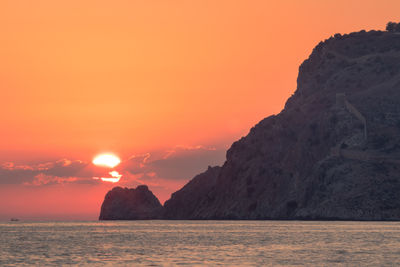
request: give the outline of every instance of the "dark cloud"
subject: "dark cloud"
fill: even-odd
[[[165,151],[157,151],[153,153],[147,153],[133,156],[123,162],[114,169],[123,174],[119,184],[127,186],[139,183],[145,183],[156,186],[162,181],[177,181],[187,180],[206,170],[209,165],[218,165],[222,164],[225,158],[225,150],[219,149],[209,148],[201,146],[191,147],[178,146],[173,149]],[[92,179],[95,177],[110,177],[109,173],[111,169],[107,169],[95,166],[91,163],[78,160],[61,159],[53,162],[48,162],[32,165],[16,165],[10,162],[4,163],[0,166],[0,184],[50,185],[52,184],[69,183],[97,184],[102,181]]]
[[[73,161],[65,159],[62,159],[51,164],[43,173],[54,176],[65,177],[72,177],[70,176],[79,177],[83,177],[87,176],[84,172],[85,169],[89,164],[82,161],[78,160]]]
[[[124,169],[132,174],[149,173],[155,173],[158,177],[166,179],[173,179],[177,180],[186,179],[190,179],[201,172],[205,171],[209,165],[221,165],[225,159],[225,150],[219,150],[212,148],[207,148],[202,146],[192,147],[187,147],[179,146],[156,156],[148,154],[131,157],[128,161],[124,163]]]
[[[89,163],[78,160],[73,161],[66,159],[61,159],[61,160],[32,165],[16,165],[10,162],[5,163],[0,166],[0,184],[9,184],[42,185],[61,183],[90,183],[97,182],[92,179],[95,172]]]
[[[41,172],[37,170],[21,169],[7,169],[1,168],[0,171],[0,184],[21,184],[25,183],[30,182],[33,180],[34,176],[38,175]]]

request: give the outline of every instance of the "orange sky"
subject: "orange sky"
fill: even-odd
[[[89,162],[99,152],[112,151],[126,161],[131,157],[150,153],[157,164],[148,164],[147,173],[153,173],[153,168],[161,168],[149,186],[163,200],[202,167],[196,166],[186,172],[187,178],[164,177],[165,167],[160,160],[170,157],[169,151],[174,151],[173,167],[189,158],[208,165],[222,163],[224,152],[233,141],[246,134],[250,127],[266,116],[279,112],[283,108],[285,101],[295,90],[298,67],[318,42],[336,33],[346,33],[363,29],[383,29],[388,21],[399,21],[400,0],[328,1],[315,0],[257,1],[216,1],[212,0],[184,1],[108,1],[92,0],[61,1],[45,0],[30,1],[0,0],[0,88],[1,92],[0,119],[0,164],[11,163],[25,165],[68,159]],[[73,218],[96,218],[104,194],[112,185],[63,184],[28,186],[15,182],[10,182],[12,171],[8,169],[7,176],[0,172],[0,219],[14,212],[20,216],[27,214],[53,217],[64,211]],[[124,184],[131,187],[139,183],[135,177]],[[76,203],[68,207],[68,199],[72,194]],[[59,203],[57,213],[52,206],[44,203]],[[91,191],[81,189],[89,186]],[[25,202],[34,203],[26,207]]]

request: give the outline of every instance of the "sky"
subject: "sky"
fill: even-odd
[[[337,33],[347,33],[362,30],[384,30],[387,21],[399,21],[400,2],[396,0],[326,0],[239,1],[231,0],[158,1],[48,0],[0,0],[0,171],[0,220],[7,220],[11,217],[36,220],[97,220],[104,195],[114,186],[133,187],[146,183],[162,203],[175,191],[196,175],[211,166],[224,164],[226,150],[234,141],[247,134],[250,128],[263,118],[280,112],[289,96],[295,92],[299,64],[307,58],[315,45]],[[121,164],[114,168],[123,176],[116,184],[92,179],[107,174],[111,170],[92,165],[92,160],[97,154],[111,152],[121,158]]]

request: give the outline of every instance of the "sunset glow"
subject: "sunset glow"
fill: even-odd
[[[92,162],[94,165],[106,167],[112,168],[118,165],[121,161],[118,157],[112,154],[102,154],[95,157]]]
[[[264,118],[282,111],[287,99],[295,92],[299,67],[318,43],[337,33],[343,34],[361,30],[384,30],[387,21],[399,21],[400,0],[388,0],[383,3],[371,0],[246,1],[210,0],[186,1],[106,1],[0,0],[0,88],[2,95],[0,123],[2,127],[0,142],[0,194],[5,204],[0,206],[0,219],[21,218],[55,218],[94,219],[98,217],[99,205],[107,192],[115,186],[132,188],[145,183],[162,203],[194,177],[211,166],[223,165],[226,159],[226,152],[235,141],[248,134],[250,129]]]

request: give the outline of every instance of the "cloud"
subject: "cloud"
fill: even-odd
[[[130,172],[132,174],[137,174],[142,173],[145,168],[147,164],[149,159],[151,158],[151,154],[149,153],[144,153],[146,154],[135,155],[131,156],[128,160],[122,162],[118,167],[118,169],[122,170],[126,170]]]
[[[97,171],[89,165],[91,164],[78,160],[61,159],[56,161],[29,165],[17,165],[11,162],[7,162],[0,165],[0,184],[13,184],[36,185],[46,185],[60,183],[93,183],[92,175]]]
[[[2,167],[0,170],[0,184],[21,184],[33,181],[34,176],[38,175],[41,172],[38,170],[24,168],[30,166],[20,166],[9,168],[12,164],[13,163],[8,163],[7,162],[8,166]]]
[[[44,185],[61,184],[75,182],[79,179],[76,177],[61,177],[49,175],[46,175],[42,173],[40,173],[34,177],[33,181],[24,183],[26,185],[36,185],[34,186]]]
[[[196,175],[206,170],[209,165],[221,165],[225,158],[225,150],[220,150],[213,148],[209,148],[202,146],[188,147],[190,146],[177,146],[174,148],[161,153],[155,153],[155,155],[148,153],[144,155],[133,156],[127,161],[123,163],[124,170],[129,172],[132,174],[146,174],[153,173],[153,177],[156,176],[160,178],[176,180],[189,179],[193,178]]]
[[[110,177],[109,171],[116,171],[122,177],[116,185],[131,187],[140,184],[147,184],[150,186],[161,188],[179,185],[206,170],[209,165],[218,165],[222,164],[225,158],[225,150],[212,148],[201,146],[177,146],[171,149],[131,156],[127,160],[123,160],[121,164],[111,170],[106,168],[102,168],[94,165],[90,162],[86,162],[79,160],[64,159],[36,164],[31,164],[19,165],[12,162],[7,162],[0,165],[0,184],[20,184],[34,186],[40,186],[71,183],[82,184],[96,184],[101,183],[101,179],[93,179],[93,177]]]

